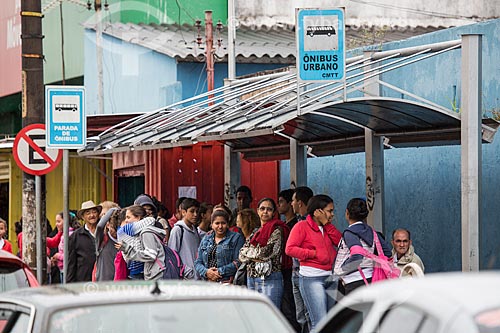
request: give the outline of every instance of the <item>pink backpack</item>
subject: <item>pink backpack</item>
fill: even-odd
[[[392,259],[387,258],[384,254],[380,241],[376,232],[373,229],[374,239],[374,243],[377,250],[378,255],[373,254],[361,246],[353,246],[351,249],[351,254],[360,254],[372,260],[373,262],[373,266],[372,283],[383,280],[399,278],[400,274],[400,269],[393,264]],[[360,266],[358,269],[366,285],[369,284]]]

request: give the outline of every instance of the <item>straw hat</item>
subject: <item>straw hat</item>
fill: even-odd
[[[77,215],[78,218],[83,219],[83,216],[84,212],[90,209],[95,209],[99,212],[97,213],[100,214],[102,210],[102,206],[98,205],[97,205],[91,200],[82,203],[81,208],[82,209],[78,210]]]

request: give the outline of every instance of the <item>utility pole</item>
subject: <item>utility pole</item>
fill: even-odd
[[[22,127],[37,123],[45,124],[44,115],[44,104],[43,57],[43,46],[41,0],[23,0],[21,2],[22,44]],[[38,276],[42,283],[46,283],[47,273],[46,260],[36,260],[37,256],[45,258],[46,236],[45,177],[41,176],[38,189],[35,188],[35,176],[23,172],[22,214],[23,222],[23,245],[22,252],[24,260],[32,269],[36,270]],[[39,206],[41,235],[41,248],[43,253],[38,253],[36,245],[36,210],[35,203],[36,192],[41,193],[41,208]]]
[[[212,91],[214,88],[214,71],[213,38],[213,31],[212,10],[205,10],[205,33],[206,55],[206,60],[207,82],[207,91]],[[213,94],[209,95],[209,100],[213,98]],[[213,102],[210,102],[209,105],[213,105]]]
[[[96,14],[96,63],[97,67],[98,103],[98,114],[103,116],[104,112],[104,108],[103,85],[103,65],[102,61],[103,57],[102,42],[102,4],[101,0],[94,0],[94,7]]]

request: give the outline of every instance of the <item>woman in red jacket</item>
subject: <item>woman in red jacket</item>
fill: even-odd
[[[316,195],[311,198],[308,203],[307,216],[306,220],[298,222],[292,230],[286,245],[286,254],[299,260],[300,264],[299,275],[299,288],[310,318],[312,331],[317,324],[326,314],[329,309],[334,305],[334,301],[332,297],[327,297],[327,293],[333,292],[337,288],[336,284],[329,286],[325,280],[332,275],[332,267],[336,254],[335,248],[339,243],[342,235],[331,222],[334,215],[334,204],[332,198],[326,195]]]

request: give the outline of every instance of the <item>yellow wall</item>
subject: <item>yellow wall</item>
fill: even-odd
[[[101,202],[100,183],[101,174],[95,168],[99,168],[100,160],[79,157],[74,153],[70,153],[69,208],[77,210],[81,207],[81,203],[88,200],[92,200],[96,203]],[[13,252],[17,253],[17,241],[14,226],[14,222],[19,220],[22,215],[22,171],[11,157],[10,197],[9,212],[9,239],[13,246]],[[54,228],[55,225],[55,215],[63,209],[63,178],[62,160],[58,167],[53,171],[46,175],[46,207],[47,217]],[[111,182],[106,179],[106,200],[113,200],[112,167],[112,160],[106,160],[106,170],[104,170]]]

